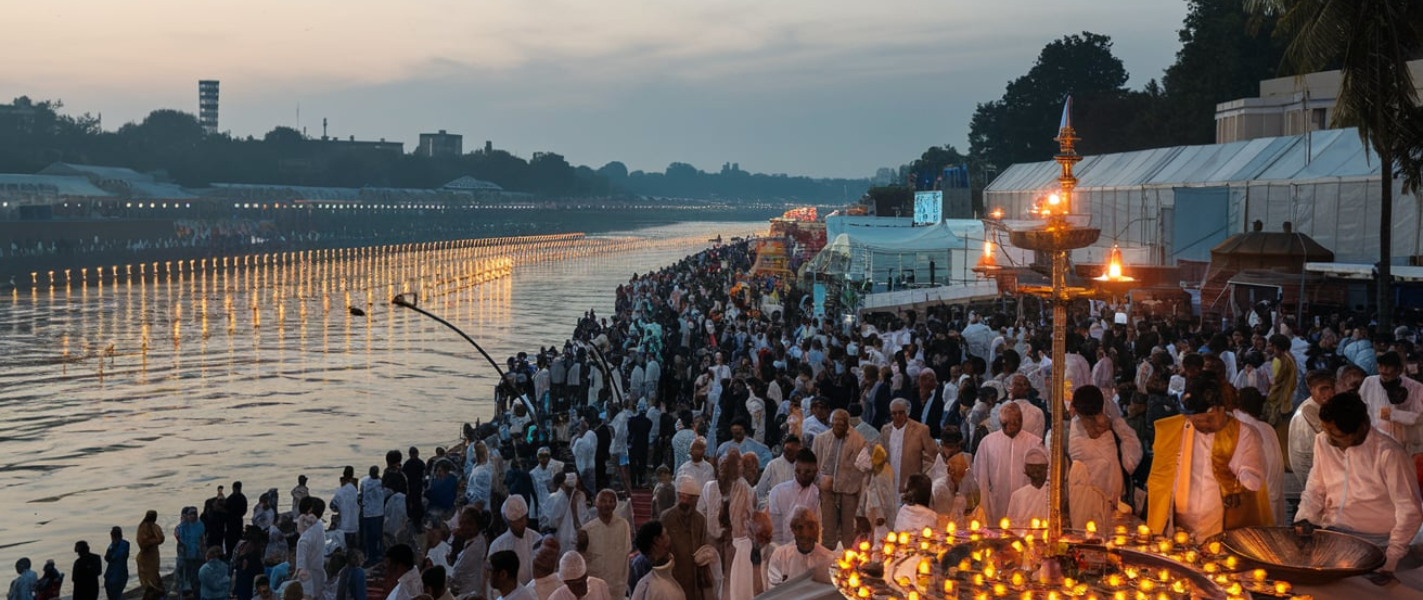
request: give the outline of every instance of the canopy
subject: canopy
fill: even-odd
[[[1093,225],[1102,229],[1101,246],[1119,242],[1123,249],[1149,247],[1169,265],[1179,260],[1207,261],[1209,250],[1232,234],[1247,232],[1254,221],[1263,221],[1266,230],[1280,230],[1286,221],[1334,252],[1341,261],[1370,262],[1378,260],[1380,191],[1380,160],[1361,142],[1356,129],[1321,130],[1308,135],[1265,138],[1222,144],[1171,147],[1085,157],[1073,170],[1080,180],[1074,200],[1074,211],[1091,215]],[[1054,161],[1014,164],[985,189],[985,206],[1003,209],[1010,218],[1021,218],[1038,197],[1057,188],[1060,168]],[[1401,183],[1394,181],[1393,254],[1400,263],[1423,252],[1418,197],[1401,193]]]
[[[840,277],[857,282],[874,281],[873,291],[935,285],[973,280],[975,276],[970,270],[981,249],[983,236],[981,223],[977,221],[946,221],[934,225],[908,226],[908,219],[849,217],[833,217],[827,220],[827,230],[837,231],[828,245],[807,264],[804,272],[822,276]]]

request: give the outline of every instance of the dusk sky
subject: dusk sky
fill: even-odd
[[[966,151],[968,122],[977,103],[999,98],[1008,80],[1025,74],[1046,42],[1084,29],[1111,36],[1136,88],[1156,77],[1174,60],[1186,0],[841,1],[539,0],[237,0],[71,0],[7,4],[5,35],[0,38],[0,103],[20,95],[64,101],[68,113],[99,112],[110,131],[159,107],[197,112],[197,80],[221,79],[220,128],[237,136],[260,136],[277,125],[297,126],[318,137],[325,116],[333,136],[404,141],[410,152],[420,132],[463,133],[466,152],[488,141],[525,158],[536,151],[553,151],[594,168],[618,159],[633,169],[660,171],[675,160],[713,171],[728,161],[754,172],[860,177],[909,161],[929,146],[950,143]]]

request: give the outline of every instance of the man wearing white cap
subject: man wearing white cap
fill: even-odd
[[[570,552],[564,554],[560,561],[558,574],[565,584],[552,594],[548,600],[612,600],[616,597],[620,599],[625,596],[615,596],[610,592],[608,583],[601,578],[588,576],[585,559],[578,552]]]
[[[715,582],[709,579],[707,571],[701,568],[695,557],[698,550],[709,544],[706,517],[695,509],[703,489],[692,477],[685,476],[678,479],[678,504],[663,512],[659,519],[670,541],[671,570],[672,579],[680,583],[686,598],[698,600],[705,598],[706,591],[714,587]],[[654,572],[660,567],[654,566]]]
[[[578,484],[578,475],[571,473],[558,473],[553,476],[553,483],[558,489],[548,497],[545,513],[540,520],[540,527],[545,531],[554,530],[562,548],[572,549],[576,546],[577,532],[588,519],[586,507],[586,497]]]
[[[518,556],[519,564],[517,577],[519,586],[523,586],[533,579],[532,562],[534,550],[541,538],[540,534],[528,528],[528,506],[523,497],[516,494],[505,500],[502,507],[502,514],[509,529],[493,541],[488,550],[491,556],[501,551],[512,551]]]
[[[1048,466],[1048,457],[1044,448],[1039,445],[1028,450],[1025,458],[1024,473],[1028,480],[1028,484],[1021,487],[1012,493],[1006,512],[1007,517],[1017,528],[1027,527],[1034,518],[1044,521],[1048,518],[1049,489],[1046,485]]]

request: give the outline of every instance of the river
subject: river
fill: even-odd
[[[363,472],[390,450],[418,446],[425,455],[457,440],[462,423],[491,417],[494,373],[469,344],[434,321],[388,304],[389,291],[426,291],[421,306],[463,328],[498,360],[547,345],[561,346],[584,311],[611,312],[614,288],[634,273],[660,268],[707,246],[708,237],[742,235],[765,229],[754,221],[680,224],[590,237],[513,265],[511,274],[476,285],[431,283],[466,266],[447,251],[415,250],[356,260],[304,260],[282,265],[230,267],[225,277],[212,270],[143,277],[142,281],[63,286],[20,287],[0,298],[0,515],[0,565],[28,555],[37,567],[51,557],[66,573],[73,560],[72,543],[84,538],[101,554],[111,525],[122,525],[129,540],[146,510],[155,508],[169,533],[183,506],[198,505],[220,485],[240,480],[251,503],[267,488],[278,488],[285,503],[298,475],[306,474],[313,493],[329,499],[345,464]],[[353,291],[352,304],[368,312],[359,317],[346,310],[346,293]],[[173,561],[172,539],[162,549],[166,573]]]

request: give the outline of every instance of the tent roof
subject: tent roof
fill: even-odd
[[[868,247],[881,252],[906,252],[941,251],[946,248],[964,247],[964,238],[955,233],[954,225],[947,221],[939,224],[915,227],[852,227],[835,236],[831,246],[840,246],[844,245]]]
[[[85,177],[75,176],[15,174],[0,174],[0,195],[11,192],[50,194],[64,196],[107,197],[113,195],[96,187]]]
[[[1259,231],[1234,235],[1211,249],[1212,256],[1279,256],[1296,257],[1308,262],[1333,262],[1334,253],[1321,245],[1308,235],[1302,233],[1272,232]]]
[[[40,174],[53,175],[76,175],[91,176],[103,180],[118,180],[129,181],[154,180],[151,176],[143,174],[128,168],[67,163],[62,161],[53,163],[41,171]]]
[[[443,185],[441,189],[460,190],[483,190],[502,191],[502,187],[494,183],[477,179],[471,176],[466,175],[451,181]]]
[[[1262,138],[1222,144],[1170,147],[1084,157],[1074,170],[1082,183],[1077,190],[1134,186],[1168,186],[1255,181],[1281,181],[1347,177],[1378,177],[1379,161],[1360,140],[1356,128],[1317,131],[1309,135]],[[1013,164],[988,186],[985,193],[1039,190],[1056,188],[1060,169],[1054,161]]]

